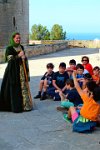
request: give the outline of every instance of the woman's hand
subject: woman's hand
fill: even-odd
[[[25,59],[25,55],[23,51],[21,51],[20,53],[19,51],[18,57],[22,57],[20,58]]]

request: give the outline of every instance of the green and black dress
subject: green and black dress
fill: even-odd
[[[6,59],[8,63],[6,68],[5,71],[2,82],[1,86],[0,97],[0,111],[10,111],[18,113],[19,112],[27,111],[32,110],[32,104],[30,102],[30,98],[28,93],[28,89],[26,81],[24,69],[26,69],[27,75],[29,80],[29,70],[27,58],[26,57],[24,61],[25,63],[25,68],[23,67],[23,63],[21,58],[18,57],[18,55],[19,51],[23,50],[24,52],[24,49],[22,45],[19,45],[17,48],[12,46],[8,46],[6,50]]]

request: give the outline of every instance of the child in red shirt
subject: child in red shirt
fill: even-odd
[[[72,79],[72,74],[73,70],[76,70],[76,61],[73,59],[72,58],[69,62],[69,67],[66,68],[66,70],[68,74],[70,79]]]

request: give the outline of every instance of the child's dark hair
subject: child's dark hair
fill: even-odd
[[[90,81],[86,83],[86,86],[90,92],[94,92],[93,91],[97,86],[96,82],[94,81]]]
[[[73,59],[72,58],[69,62],[69,64],[71,64],[76,65],[76,61]]]
[[[59,67],[66,68],[66,64],[63,62],[62,61],[59,65]]]
[[[74,87],[74,83],[73,79],[67,79],[66,84],[72,86],[70,87]]]
[[[52,68],[53,70],[54,66],[52,63],[48,63],[46,67],[48,68]]]
[[[93,99],[96,101],[100,101],[100,87],[99,86],[95,88],[93,92]]]
[[[95,70],[100,70],[100,68],[97,66],[96,66],[92,69]]]
[[[84,66],[81,64],[77,64],[76,66],[76,70],[79,69],[80,69],[84,70]]]
[[[100,87],[94,82],[96,81],[90,81],[86,83],[86,87],[87,87],[89,91],[93,93],[93,98],[95,101],[99,101],[100,99]]]
[[[92,76],[88,73],[87,73],[85,74],[84,75],[84,79],[91,80],[92,80]]]

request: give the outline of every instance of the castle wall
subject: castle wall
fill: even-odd
[[[4,46],[8,44],[9,39],[12,33],[13,32],[15,31],[20,32],[22,39],[22,43],[24,44],[28,42],[29,32],[29,0],[0,0],[0,46]]]

